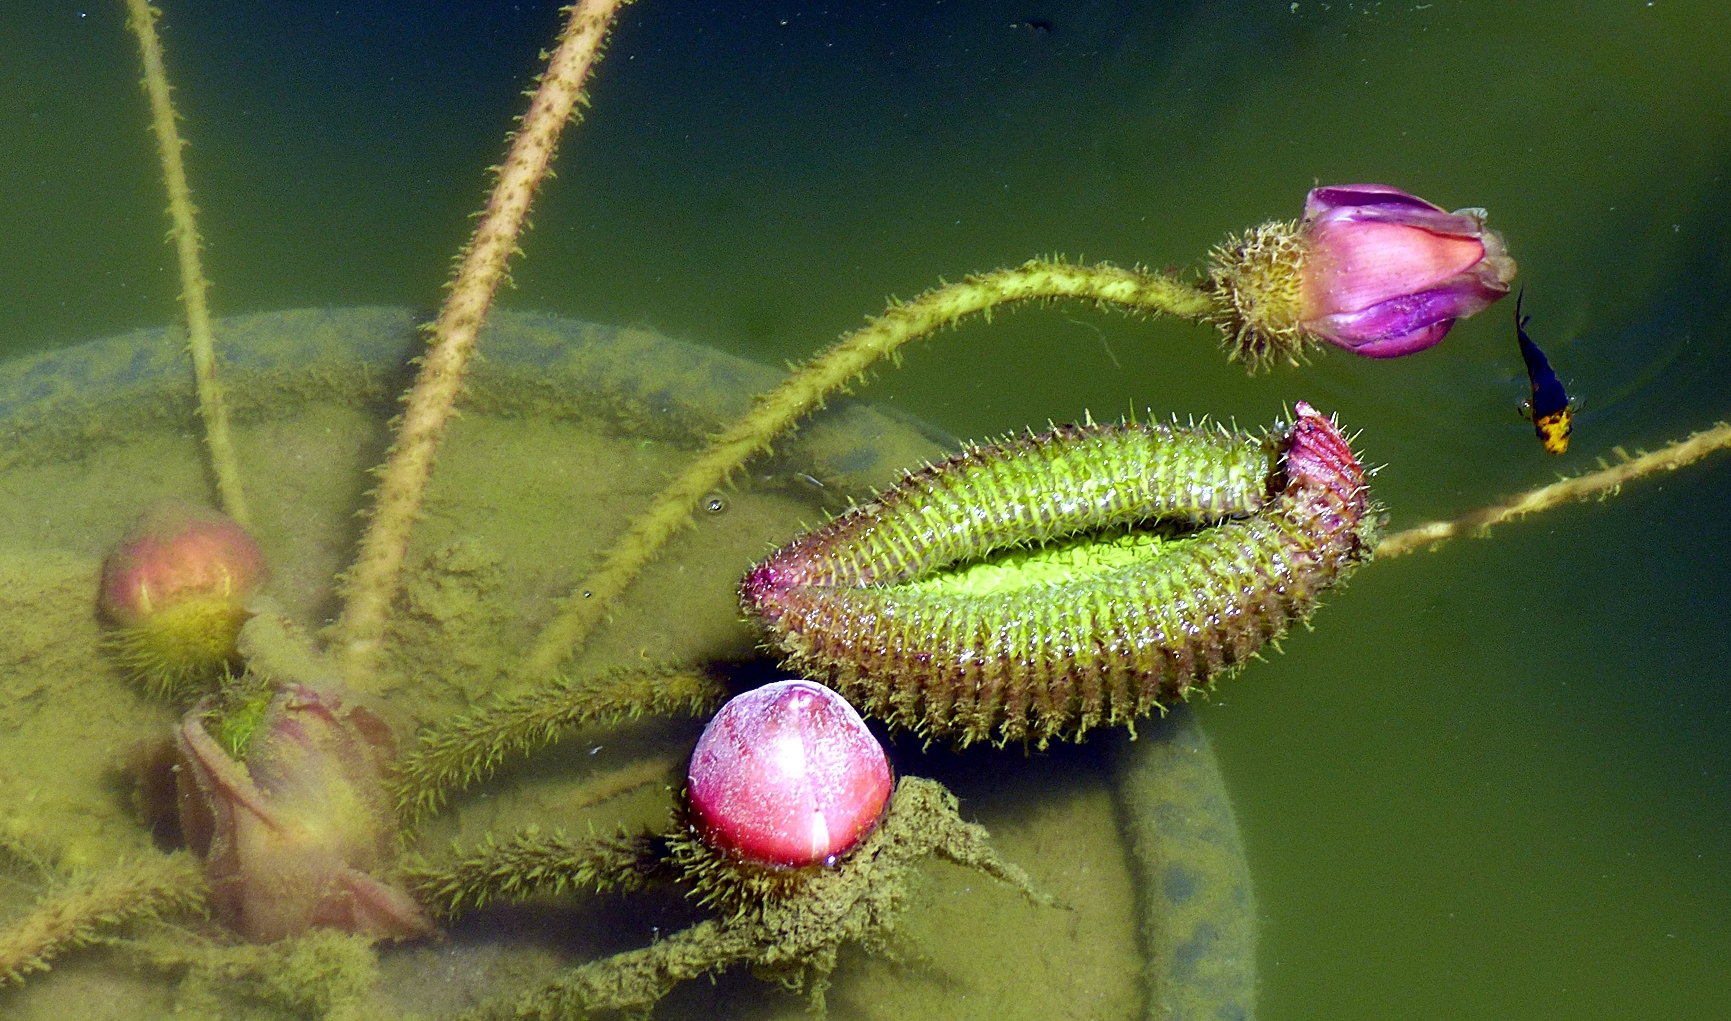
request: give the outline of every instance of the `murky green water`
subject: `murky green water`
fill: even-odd
[[[1192,265],[1227,231],[1295,213],[1313,182],[1384,180],[1450,206],[1484,205],[1521,263],[1534,335],[1584,404],[1570,455],[1547,458],[1513,410],[1526,387],[1504,306],[1460,326],[1437,350],[1387,364],[1328,356],[1308,368],[1245,380],[1199,327],[1131,322],[1075,307],[1023,311],[944,335],[877,379],[870,395],[965,436],[1135,408],[1270,421],[1284,402],[1304,397],[1359,428],[1396,526],[1454,513],[1588,465],[1615,445],[1652,447],[1731,414],[1731,275],[1727,268],[1731,13],[1718,3],[1172,3],[705,5],[641,1],[627,12],[529,235],[506,306],[650,327],[769,362],[800,357],[882,307],[883,298],[1050,251],[1129,263]],[[1731,598],[1731,463],[1709,461],[1597,505],[1563,509],[1443,552],[1369,567],[1278,655],[1229,685],[1201,712],[1234,796],[1258,890],[1262,1017],[1718,1017],[1731,986],[1731,652],[1723,625]],[[426,6],[169,2],[165,30],[219,313],[369,302],[431,306],[554,18],[551,4]],[[116,7],[40,2],[0,10],[0,309],[0,353],[35,351],[171,319],[177,290],[133,52]]]

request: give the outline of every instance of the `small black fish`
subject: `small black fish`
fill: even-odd
[[[1533,423],[1535,433],[1546,451],[1553,454],[1561,454],[1567,451],[1572,430],[1573,404],[1542,351],[1531,340],[1524,328],[1531,317],[1522,315],[1521,306],[1524,288],[1517,298],[1515,314],[1517,338],[1529,377],[1531,396],[1529,401],[1523,403],[1522,414]]]

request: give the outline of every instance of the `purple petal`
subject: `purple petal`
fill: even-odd
[[[1439,235],[1479,239],[1494,232],[1486,229],[1480,210],[1464,210],[1451,213],[1435,208],[1418,208],[1361,207],[1340,209],[1331,217],[1363,221],[1390,223],[1417,228]]]
[[[1354,353],[1368,358],[1394,358],[1422,351],[1439,343],[1451,329],[1456,320],[1450,319],[1401,336],[1366,343],[1354,349]]]
[[[1305,301],[1303,313],[1306,319],[1358,312],[1397,297],[1421,293],[1445,285],[1470,272],[1484,260],[1486,248],[1478,239],[1442,234],[1398,223],[1369,222],[1348,216],[1330,217],[1307,227],[1308,250],[1302,272]]]
[[[1313,229],[1322,224],[1339,221],[1382,222],[1414,227],[1441,235],[1482,239],[1496,233],[1485,228],[1483,209],[1467,208],[1450,212],[1415,196],[1381,185],[1354,185],[1315,188],[1307,198],[1304,219],[1307,227]]]
[[[1469,271],[1437,287],[1415,294],[1398,296],[1359,311],[1326,316],[1305,324],[1307,328],[1340,346],[1369,357],[1393,357],[1422,350],[1442,340],[1454,320],[1477,313],[1507,293],[1507,285],[1496,280],[1486,280],[1478,273]]]
[[[1357,184],[1353,185],[1325,186],[1312,189],[1307,196],[1303,218],[1308,221],[1338,209],[1360,207],[1369,209],[1380,208],[1391,210],[1427,210],[1447,214],[1439,207],[1422,199],[1390,186],[1378,184]]]

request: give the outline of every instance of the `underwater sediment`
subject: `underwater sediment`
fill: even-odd
[[[1293,421],[1261,436],[1206,426],[1087,423],[971,449],[952,459],[910,474],[898,485],[789,544],[750,571],[740,587],[744,609],[761,623],[790,668],[828,682],[871,716],[962,745],[989,738],[1001,742],[1078,738],[1095,726],[1129,724],[1237,667],[1314,609],[1322,592],[1346,577],[1375,545],[1364,471],[1336,424],[1300,401]]]
[[[490,326],[490,351],[439,471],[439,518],[423,524],[396,647],[410,718],[448,722],[492,674],[481,670],[532,639],[546,592],[569,588],[562,548],[593,549],[624,525],[629,493],[646,493],[708,431],[775,379],[775,370],[639,331],[504,312]],[[67,868],[144,856],[152,838],[107,780],[115,747],[171,734],[180,712],[145,695],[100,648],[101,624],[92,609],[104,549],[145,502],[198,485],[205,467],[194,415],[138,426],[138,405],[188,407],[191,383],[135,380],[148,352],[176,350],[160,329],[43,357],[74,412],[49,418],[11,404],[5,425],[42,422],[33,440],[8,446],[10,495],[0,566],[12,612],[0,637],[0,730],[16,770],[0,770],[0,827],[15,821],[60,848]],[[1128,874],[1123,867],[1103,774],[1065,775],[1065,798],[1026,810],[1022,800],[961,788],[966,818],[1002,830],[1004,858],[1034,864],[1041,887],[1077,910],[1064,926],[1016,892],[955,868],[920,869],[897,936],[942,968],[946,983],[910,976],[883,958],[845,959],[830,998],[838,1017],[869,1001],[873,1016],[925,1016],[955,981],[977,991],[958,1017],[1048,1016],[1086,994],[1102,1018],[1131,1015],[1138,971]],[[292,620],[318,620],[366,466],[354,436],[395,409],[387,393],[369,405],[369,365],[400,362],[417,338],[409,314],[376,309],[271,313],[220,321],[224,335],[243,338],[246,358],[230,375],[241,409],[237,437],[259,479],[260,541],[275,569],[269,591]],[[698,664],[747,658],[758,635],[739,621],[733,588],[770,537],[791,538],[804,520],[893,483],[903,466],[942,456],[933,433],[845,399],[831,402],[776,459],[761,466],[640,580],[574,685],[585,688],[641,663],[639,648]],[[0,1016],[65,1013],[97,982],[121,992],[136,1017],[161,1017],[198,994],[216,1005],[182,1013],[208,1017],[308,1017],[258,990],[265,979],[307,995],[323,981],[282,961],[365,947],[357,938],[326,933],[264,946],[191,943],[185,929],[217,926],[180,914],[104,932],[149,944],[82,948],[4,996]],[[678,720],[598,727],[527,759],[510,749],[501,781],[426,822],[421,845],[434,850],[538,825],[545,833],[662,826],[667,817],[672,756],[689,754],[694,726]],[[528,977],[650,942],[649,924],[687,923],[701,912],[672,887],[633,898],[566,898],[543,928],[501,936],[497,918],[477,918],[458,940],[366,952],[375,1000],[428,1018],[453,1017],[475,995],[509,993]],[[62,880],[0,855],[8,886],[4,922]],[[695,984],[666,1016],[693,1016],[690,1001],[779,1002],[743,980]],[[581,807],[593,778],[647,763],[651,782],[591,809]],[[991,937],[960,944],[947,935],[961,925],[987,925]],[[1015,757],[1021,778],[998,787],[1018,791],[1041,775]],[[1002,979],[1040,961],[1029,989]],[[263,651],[249,646],[244,657],[259,670]],[[264,970],[239,972],[238,954]]]

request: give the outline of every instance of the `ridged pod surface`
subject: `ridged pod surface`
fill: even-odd
[[[1124,424],[1071,426],[966,451],[949,461],[912,473],[897,486],[787,545],[748,573],[741,586],[742,605],[763,625],[790,668],[831,684],[870,716],[959,744],[1078,738],[1093,726],[1129,724],[1233,669],[1314,609],[1321,592],[1350,573],[1374,545],[1363,470],[1335,424],[1301,401],[1294,421],[1262,437],[1205,427]]]

